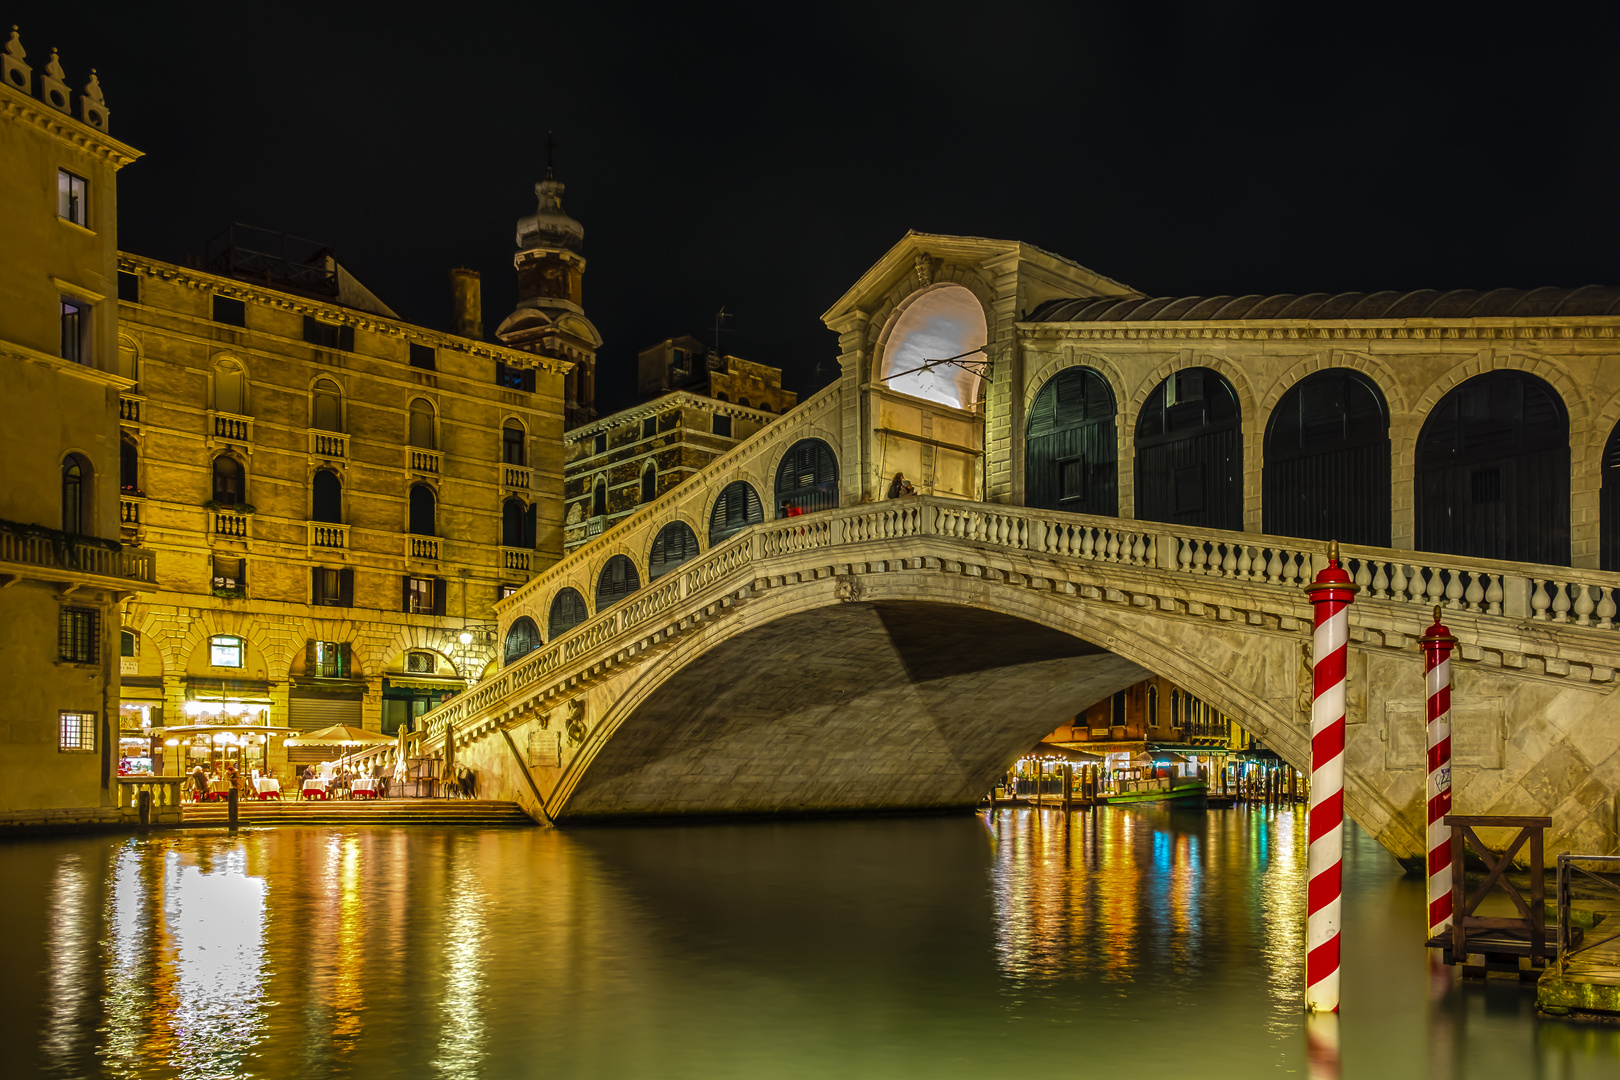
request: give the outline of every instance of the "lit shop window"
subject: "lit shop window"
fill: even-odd
[[[63,752],[80,752],[89,753],[95,751],[95,713],[61,712],[59,716],[59,750]]]
[[[241,638],[232,636],[217,636],[210,639],[210,665],[215,667],[243,668],[243,642]]]

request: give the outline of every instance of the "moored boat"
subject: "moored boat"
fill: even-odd
[[[1207,784],[1205,780],[1194,777],[1155,777],[1142,779],[1119,781],[1119,790],[1106,796],[1106,802],[1111,805],[1151,802],[1169,802],[1178,805],[1207,806]]]

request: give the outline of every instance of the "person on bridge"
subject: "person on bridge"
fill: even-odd
[[[802,508],[789,501],[782,501],[781,508],[783,517],[788,517],[801,516],[804,512]]]
[[[895,498],[906,496],[913,496],[917,494],[916,490],[909,480],[904,479],[903,473],[897,472],[894,476],[889,488],[888,497]]]

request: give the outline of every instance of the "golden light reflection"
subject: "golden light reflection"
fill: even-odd
[[[445,908],[445,988],[440,1010],[442,1018],[437,1051],[432,1063],[440,1075],[453,1078],[477,1078],[485,1051],[485,1025],[482,1009],[486,896],[479,880],[476,844],[458,843],[448,871],[452,889]]]
[[[1261,955],[1266,967],[1275,974],[1267,983],[1275,1005],[1267,1026],[1279,1034],[1295,1030],[1303,1000],[1304,941],[1307,901],[1305,850],[1305,809],[1296,805],[1250,812],[1253,842],[1265,855],[1265,869],[1260,880],[1260,899],[1266,933],[1261,937]]]
[[[151,914],[149,892],[145,878],[149,863],[144,855],[132,844],[115,853],[108,907],[109,939],[104,1003],[107,1035],[103,1055],[108,1071],[115,1076],[138,1076],[146,1050],[145,1037],[152,1010],[153,991],[148,964]]]
[[[51,886],[51,913],[48,952],[50,964],[47,989],[47,1018],[41,1046],[45,1060],[64,1072],[71,1070],[81,1026],[87,1014],[96,975],[93,964],[95,935],[87,889],[85,868],[80,857],[75,854],[64,857],[58,865]]]

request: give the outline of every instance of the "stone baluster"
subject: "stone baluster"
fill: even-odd
[[[1371,595],[1382,599],[1388,595],[1389,580],[1387,573],[1387,564],[1382,560],[1375,560],[1373,564],[1376,568],[1371,583]]]
[[[1547,610],[1551,603],[1551,598],[1548,594],[1546,587],[1546,582],[1540,579],[1534,579],[1534,587],[1531,597],[1532,619],[1539,621],[1546,621],[1548,617]]]
[[[1142,533],[1138,533],[1133,536],[1131,547],[1131,561],[1132,565],[1140,566],[1144,565],[1146,547]]]
[[[1081,544],[1081,557],[1088,560],[1095,559],[1095,529],[1090,526],[1081,526],[1082,537]]]
[[[1113,563],[1119,561],[1119,551],[1120,547],[1118,531],[1109,528],[1106,532],[1106,544],[1104,558],[1106,562]]]
[[[1236,573],[1237,561],[1235,549],[1237,545],[1227,542],[1221,565],[1222,575],[1229,578],[1234,577]]]
[[[1576,583],[1573,587],[1576,591],[1572,610],[1576,616],[1575,621],[1578,625],[1585,626],[1593,625],[1591,616],[1595,606],[1591,596],[1591,589],[1585,584]]]
[[[1617,612],[1617,608],[1614,596],[1614,590],[1607,587],[1598,586],[1599,597],[1596,609],[1596,614],[1598,618],[1597,627],[1605,629],[1612,629],[1614,625],[1614,618]]]
[[[1246,543],[1239,545],[1239,555],[1236,567],[1236,571],[1239,578],[1246,580],[1254,578],[1253,563],[1251,556],[1251,546]]]
[[[1405,565],[1399,562],[1390,563],[1391,571],[1389,585],[1389,595],[1392,599],[1403,601],[1407,599],[1408,582]]]
[[[1201,540],[1193,540],[1193,558],[1192,573],[1197,574],[1207,574],[1207,555],[1205,542]]]
[[[1495,575],[1487,575],[1488,581],[1484,594],[1485,612],[1492,615],[1501,615],[1504,597],[1503,578],[1499,573]]]
[[[1178,554],[1178,567],[1180,571],[1186,573],[1191,571],[1192,553],[1190,541],[1183,536],[1180,540],[1180,548]]]
[[[1560,581],[1554,583],[1556,590],[1553,594],[1552,605],[1553,616],[1552,621],[1561,623],[1568,622],[1568,613],[1571,607],[1568,583]]]
[[[1264,572],[1266,581],[1271,584],[1280,584],[1282,569],[1278,548],[1270,548]]]
[[[1426,598],[1429,593],[1428,583],[1423,575],[1428,571],[1432,577],[1433,572],[1430,568],[1413,565],[1409,588],[1411,600],[1418,603],[1427,603]],[[1440,595],[1438,591],[1434,594],[1436,602]]]
[[[1482,610],[1482,602],[1486,593],[1480,581],[1484,575],[1476,571],[1469,574],[1469,583],[1464,598],[1466,609],[1472,612],[1478,612]]]
[[[1444,571],[1447,577],[1445,588],[1445,595],[1447,599],[1446,606],[1448,610],[1458,610],[1461,606],[1460,601],[1464,591],[1461,581],[1461,573],[1454,569]]]
[[[1369,595],[1369,588],[1371,581],[1371,576],[1367,559],[1356,559],[1356,571],[1354,575],[1354,581],[1363,595]]]

